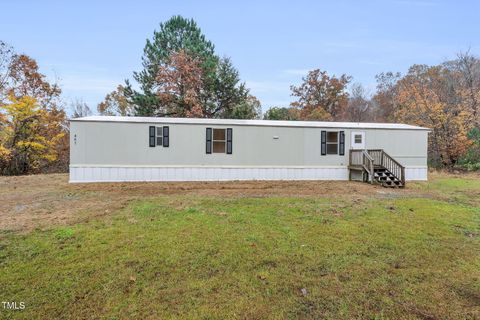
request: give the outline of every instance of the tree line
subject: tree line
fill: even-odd
[[[335,76],[317,68],[307,73],[299,85],[292,85],[290,89],[294,101],[288,106],[272,106],[262,115],[261,103],[248,89],[230,58],[217,55],[213,42],[207,39],[194,20],[176,16],[159,25],[152,38],[147,40],[142,57],[142,70],[132,73],[133,84],[128,80],[106,95],[104,100],[97,105],[96,112],[102,115],[252,119],[375,122],[400,122],[432,128],[429,138],[429,160],[431,165],[450,168],[461,166],[471,169],[480,169],[480,60],[468,52],[460,54],[455,59],[436,66],[412,65],[406,74],[387,72],[376,75],[377,86],[372,95],[360,84],[352,82],[353,78],[346,74]],[[40,71],[35,60],[24,54],[17,54],[13,48],[0,41],[0,174],[21,174],[41,172],[64,171],[68,170],[68,104],[62,100],[60,86],[47,80]],[[80,99],[70,104],[72,117],[80,117],[92,114],[91,108]]]
[[[404,123],[426,127],[431,129],[429,136],[429,162],[431,166],[452,168],[456,166],[474,170],[480,170],[480,59],[468,52],[458,54],[457,59],[446,61],[436,66],[418,65],[411,66],[406,74],[387,72],[376,75],[377,85],[374,95],[368,95],[361,84],[352,84],[348,92],[347,87],[353,77],[345,75],[338,77],[328,75],[325,71],[315,70],[309,72],[301,85],[291,87],[292,95],[296,100],[287,107],[272,107],[264,115],[264,119],[281,120],[308,120],[370,122],[389,122]]]

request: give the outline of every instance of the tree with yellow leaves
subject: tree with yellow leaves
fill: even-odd
[[[33,172],[67,171],[69,161],[69,148],[68,125],[66,116],[60,96],[61,92],[60,88],[56,83],[52,83],[40,72],[37,62],[32,58],[23,54],[16,54],[13,48],[0,40],[0,174],[19,174]],[[11,143],[18,141],[18,135],[12,141],[11,137],[15,131],[21,136],[33,131],[37,138],[27,139],[21,139],[28,142],[23,148],[25,152],[19,146]],[[25,120],[25,125],[32,126],[35,130],[21,132],[20,128],[14,126],[15,121],[22,121]],[[36,114],[33,118],[18,120],[24,116],[23,112]],[[35,155],[43,155],[39,158],[35,156],[30,157],[25,155],[34,151]],[[35,163],[27,164],[21,162],[31,160]],[[55,155],[56,160],[52,162],[50,155]],[[47,149],[37,145],[31,142],[39,143]],[[42,136],[45,142],[37,141]],[[40,147],[42,153],[35,149]],[[34,104],[31,99],[35,100]]]
[[[37,172],[39,169],[56,160],[58,156],[57,147],[58,144],[64,136],[64,132],[57,128],[62,125],[61,120],[64,117],[59,117],[41,107],[35,98],[28,96],[24,96],[17,98],[13,95],[9,95],[9,102],[0,106],[0,173],[9,175],[24,174]],[[57,133],[52,135],[52,131]]]

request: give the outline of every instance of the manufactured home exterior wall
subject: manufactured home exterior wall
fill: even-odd
[[[169,147],[149,147],[148,132],[150,125],[162,127],[162,123],[142,123],[87,121],[71,121],[71,182],[94,181],[167,180],[221,180],[264,179],[323,179],[344,180],[348,179],[348,165],[351,131],[365,131],[366,149],[383,149],[405,166],[407,179],[426,180],[427,162],[427,131],[421,130],[389,129],[350,129],[274,126],[187,124],[168,123],[170,140]],[[206,127],[215,128],[233,128],[233,154],[206,154]],[[320,136],[322,131],[345,131],[345,155],[320,155]]]

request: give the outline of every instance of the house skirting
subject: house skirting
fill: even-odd
[[[405,180],[408,181],[427,181],[428,179],[428,167],[426,166],[409,166],[405,167]]]
[[[239,166],[118,166],[96,165],[71,165],[69,182],[74,183],[109,182],[130,182],[153,181],[222,181],[245,180],[349,180],[348,168],[344,166],[324,166],[320,167],[306,166],[263,166],[253,167],[247,166],[243,167]],[[406,180],[427,180],[427,166],[423,167],[406,167]]]

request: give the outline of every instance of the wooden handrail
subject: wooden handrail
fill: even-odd
[[[405,185],[405,167],[403,166],[396,160],[388,154],[382,149],[368,149],[367,152],[371,155],[374,160],[374,164],[384,167],[397,177],[401,181],[402,185]]]
[[[370,183],[373,183],[374,173],[374,160],[370,154],[365,150],[355,150],[351,149],[350,151],[349,164],[351,166],[358,166],[363,168],[368,174],[368,179]]]
[[[349,165],[352,166],[362,167],[364,171],[368,173],[368,179],[370,183],[373,183],[374,175],[374,170],[375,166],[383,167],[389,171],[398,178],[401,182],[404,187],[405,183],[405,167],[392,157],[388,154],[382,149],[355,150],[350,149]]]
[[[365,169],[369,175],[369,179],[371,184],[373,184],[374,172],[374,160],[369,154],[366,150],[362,150],[363,160],[363,165]]]

